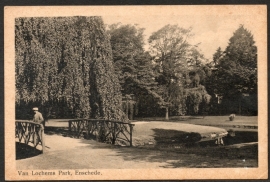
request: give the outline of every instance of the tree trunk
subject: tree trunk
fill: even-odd
[[[129,113],[128,115],[129,111],[129,104],[127,100],[126,102],[126,116],[129,117]]]
[[[132,120],[133,120],[134,110],[134,103],[132,101],[130,104],[130,115],[129,119]]]
[[[166,107],[166,118],[164,119],[169,120],[169,109],[170,108]]]
[[[242,111],[241,106],[241,96],[239,99],[239,112],[238,110],[239,114],[240,116],[241,114],[241,109]]]

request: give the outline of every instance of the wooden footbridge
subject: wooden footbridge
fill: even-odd
[[[92,138],[96,139],[98,141],[113,144],[127,145],[132,146],[132,133],[134,124],[127,123],[119,121],[102,120],[96,119],[79,119],[75,120],[69,120],[69,130],[71,134],[72,135],[78,138],[83,137],[87,139]]]
[[[118,121],[103,120],[93,119],[77,119],[75,120],[69,120],[68,122],[69,136],[76,138],[94,139],[100,142],[128,146],[132,146],[132,133],[134,125],[129,123]],[[45,150],[45,143],[44,128],[42,124],[35,123],[31,121],[17,120],[15,123],[15,137],[19,143],[22,143],[33,147],[33,149],[40,149],[40,145],[43,154]]]
[[[40,124],[30,121],[25,121],[23,120],[19,121],[19,120],[15,122],[15,138],[17,138],[19,142],[19,143],[23,143],[32,146],[35,150],[38,146],[42,146],[42,154],[44,151],[45,145],[44,128],[42,124]]]

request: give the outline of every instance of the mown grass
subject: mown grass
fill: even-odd
[[[230,121],[229,118],[229,114],[228,116],[224,115],[226,116],[173,116],[169,117],[169,120],[165,120],[165,117],[146,117],[144,118],[138,117],[134,120],[141,121],[161,121],[165,122],[172,121],[191,121],[204,122],[211,123],[215,122],[216,123]],[[231,122],[240,122],[257,123],[258,121],[258,116],[244,116],[236,115],[235,120]]]

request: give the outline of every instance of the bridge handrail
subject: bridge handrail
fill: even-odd
[[[88,119],[82,118],[84,119],[73,119],[68,121],[83,121],[81,120],[90,121],[99,121],[112,122],[117,123],[126,124],[130,125],[135,126],[135,124],[132,124],[128,122],[119,121],[115,120],[111,120],[99,119]]]
[[[15,122],[22,122],[34,124],[38,125],[42,125],[43,126],[41,123],[37,123],[30,120],[15,120]]]
[[[22,139],[24,139],[24,143],[28,145],[29,143],[29,142],[34,144],[34,147],[35,149],[40,142],[42,146],[42,153],[44,153],[45,145],[44,128],[43,124],[34,122],[29,120],[15,120],[15,137],[19,138],[19,142],[22,143]],[[33,141],[30,141],[30,139],[32,136]],[[21,125],[18,124],[21,123]],[[38,130],[37,128],[38,125]],[[39,133],[40,130],[40,135]],[[31,131],[28,131],[29,130]],[[36,141],[37,140],[39,141]]]
[[[117,139],[120,140],[129,142],[130,146],[132,146],[132,131],[135,124],[132,124],[128,122],[119,121],[115,120],[97,119],[91,119],[83,118],[81,119],[77,119],[69,120],[69,131],[74,133],[77,137],[80,137],[85,131],[87,135],[88,138],[90,134],[98,136],[102,132],[98,129],[97,122],[101,122],[103,123],[102,128],[105,129],[105,128],[109,131],[105,134],[105,138],[108,139],[109,135],[113,145]],[[127,128],[123,127],[123,125],[128,125],[129,127],[129,131]],[[119,137],[119,134],[123,134],[124,138]],[[108,122],[109,123],[113,124],[113,128],[112,125],[108,125]],[[73,122],[77,122],[77,124],[75,123]],[[106,127],[105,123],[107,123]],[[114,125],[117,124],[119,125]]]

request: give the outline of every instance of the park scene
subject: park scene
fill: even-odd
[[[157,26],[153,23],[151,31],[143,25],[117,20],[111,21],[108,17],[92,16],[72,16],[68,17],[20,17],[15,19],[15,42],[16,104],[15,138],[16,146],[16,169],[130,169],[153,168],[258,168],[258,127],[257,52],[256,41],[248,25],[239,18],[233,29],[223,28],[224,35],[220,33],[205,43],[198,38],[206,29],[215,33],[222,22],[213,27],[203,27],[203,21],[198,23],[198,28],[189,21],[185,23],[170,21]]]

